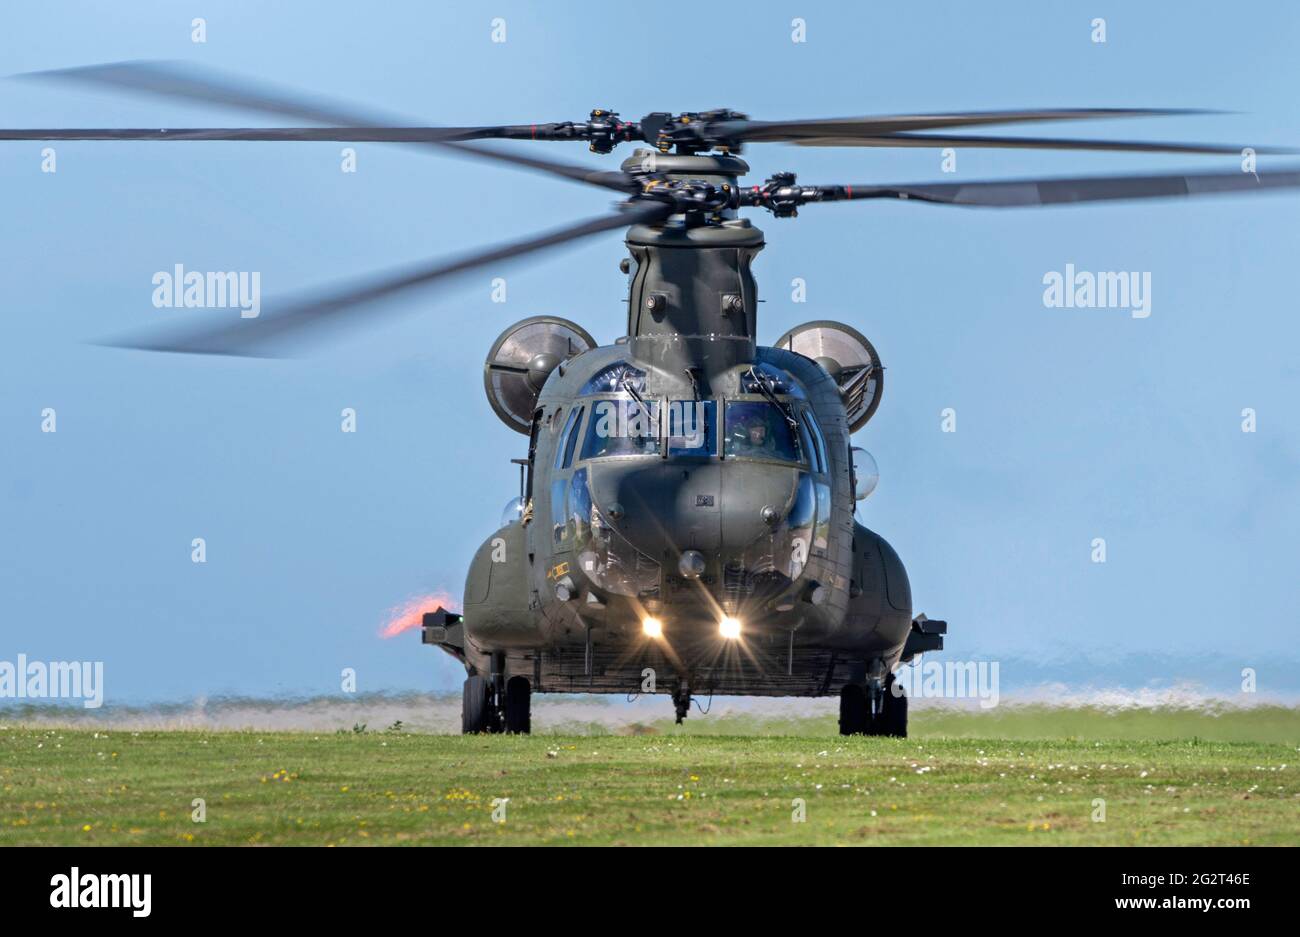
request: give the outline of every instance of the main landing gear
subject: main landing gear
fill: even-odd
[[[672,697],[675,710],[675,722],[680,726],[689,713],[692,695],[689,685],[684,682],[679,682],[675,688]]]
[[[903,738],[907,737],[908,701],[900,686],[896,688],[894,675],[890,672],[884,681],[872,680],[864,684],[858,683],[848,683],[841,689],[839,727],[840,735],[859,735],[886,736]]]
[[[467,677],[463,685],[462,734],[504,733],[511,734],[531,734],[531,687],[527,677],[515,676],[502,682],[500,674],[487,677],[478,674]]]

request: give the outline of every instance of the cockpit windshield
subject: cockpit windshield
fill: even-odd
[[[668,456],[688,456],[713,457],[717,454],[716,431],[716,402],[712,400],[695,400],[689,401],[675,400],[668,403]]]
[[[787,418],[787,409],[769,402],[751,401],[733,401],[726,404],[724,442],[724,453],[727,458],[767,459],[799,463],[801,458],[796,438]]]
[[[657,455],[660,451],[659,408],[657,401],[641,401],[633,399],[602,399],[591,402],[592,410],[582,450],[582,459],[601,458],[615,456],[638,456]]]

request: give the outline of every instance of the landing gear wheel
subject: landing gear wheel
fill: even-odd
[[[509,679],[506,684],[504,711],[504,731],[509,734],[530,734],[531,728],[530,706],[531,702],[531,690],[529,680],[522,676],[516,676]]]
[[[476,734],[496,731],[496,715],[491,684],[489,680],[482,676],[468,676],[463,685],[462,726],[462,734]]]
[[[894,688],[895,676],[891,673],[886,683],[882,712],[877,718],[876,734],[893,737],[907,738],[908,710],[908,700],[901,687]]]
[[[870,734],[871,722],[869,704],[863,686],[856,684],[847,684],[841,689],[840,702],[839,729],[841,735],[853,735]]]

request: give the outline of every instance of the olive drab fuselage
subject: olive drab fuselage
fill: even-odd
[[[627,334],[604,348],[575,322],[539,315],[510,326],[491,347],[483,370],[490,407],[506,425],[530,438],[518,506],[484,542],[468,570],[463,615],[440,607],[423,614],[421,637],[465,663],[461,731],[527,733],[532,691],[672,692],[679,723],[696,693],[840,695],[840,733],[906,737],[908,705],[891,668],[942,646],[947,622],[912,616],[908,577],[892,548],[855,520],[853,508],[876,484],[875,461],[848,440],[871,419],[882,396],[884,368],[869,340],[850,325],[826,320],[800,324],[769,346],[757,345],[757,290],[750,266],[764,239],[737,211],[756,208],[787,220],[813,204],[882,201],[1003,209],[1273,192],[1300,189],[1300,168],[907,183],[803,184],[791,170],[742,187],[744,147],[772,143],[827,147],[963,146],[1224,155],[1284,150],[1236,145],[962,134],[962,127],[1193,114],[1162,108],[1055,108],[757,121],[733,109],[652,112],[632,121],[603,106],[580,120],[458,127],[388,126],[354,107],[247,83],[172,62],[114,62],[26,75],[298,118],[313,126],[207,128],[0,128],[0,140],[313,141],[407,143],[499,166],[511,165],[621,197],[608,213],[443,261],[406,267],[316,293],[241,322],[177,320],[107,344],[150,351],[230,355],[281,354],[343,322],[370,323],[372,313],[355,311],[374,301],[627,227]],[[645,142],[616,172],[473,144],[483,140],[582,142],[595,154]]]
[[[486,539],[472,561],[464,594],[463,647],[451,648],[473,673],[526,676],[535,692],[635,692],[686,685],[694,691],[757,695],[821,695],[893,666],[902,654],[913,620],[906,570],[888,543],[856,521],[850,428],[841,388],[823,364],[784,348],[756,345],[757,294],[750,263],[763,246],[762,233],[742,218],[723,216],[698,227],[633,226],[628,233],[628,334],[614,343],[551,362],[533,407],[520,513]],[[732,186],[745,164],[735,157],[657,157],[668,171]],[[719,635],[723,617],[740,622],[740,638]],[[647,617],[658,622],[662,634],[646,634]]]

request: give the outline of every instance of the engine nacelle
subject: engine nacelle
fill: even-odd
[[[493,410],[506,425],[525,436],[529,434],[537,399],[549,375],[561,363],[597,346],[594,339],[582,328],[569,320],[553,316],[536,316],[517,322],[506,329],[494,343],[485,362],[484,375],[485,390]]]
[[[775,347],[792,351],[814,360],[836,381],[845,405],[851,433],[855,432],[867,423],[878,408],[883,392],[883,366],[875,349],[862,334],[845,324],[824,319],[803,324],[788,331],[776,342]]]

